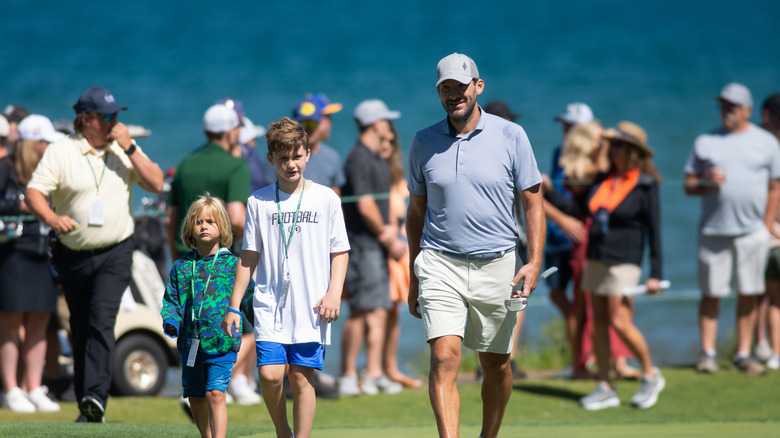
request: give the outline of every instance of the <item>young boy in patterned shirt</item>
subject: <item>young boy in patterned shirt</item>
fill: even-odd
[[[226,209],[222,200],[206,193],[191,205],[182,226],[182,242],[190,250],[173,264],[163,299],[162,315],[165,333],[171,337],[178,337],[177,347],[182,359],[182,383],[184,396],[189,398],[193,417],[202,437],[225,437],[227,428],[226,391],[240,344],[240,323],[238,337],[234,338],[221,330],[220,324],[228,310],[228,303],[232,292],[237,259],[227,248],[232,245],[232,233]],[[253,286],[250,281],[238,296],[238,306],[251,316]]]

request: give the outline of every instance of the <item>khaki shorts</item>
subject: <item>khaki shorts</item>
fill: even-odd
[[[583,290],[588,291],[595,295],[604,296],[621,296],[626,288],[637,286],[641,277],[642,272],[640,266],[629,263],[609,264],[596,260],[588,259],[584,271],[582,280]]]
[[[433,250],[422,250],[414,262],[414,270],[419,280],[419,302],[427,340],[451,335],[461,337],[465,346],[479,352],[507,354],[511,351],[516,320],[516,312],[508,312],[503,301],[511,295],[510,282],[516,273],[515,269],[516,255],[512,250],[500,258],[487,261],[467,261],[445,255]]]
[[[729,296],[733,272],[733,285],[739,295],[762,295],[765,290],[764,278],[770,244],[770,237],[766,228],[762,226],[756,231],[746,235],[735,237],[700,235],[698,253],[699,281],[703,296],[719,298]]]

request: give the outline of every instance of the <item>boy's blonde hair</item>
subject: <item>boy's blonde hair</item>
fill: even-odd
[[[268,149],[268,154],[273,157],[273,153],[286,154],[303,146],[306,151],[310,151],[309,138],[301,124],[287,117],[284,117],[278,121],[273,122],[270,126],[265,136]]]
[[[181,228],[181,236],[182,242],[187,249],[195,249],[196,245],[195,236],[193,231],[198,215],[204,210],[208,210],[214,217],[219,233],[219,246],[228,248],[232,245],[233,239],[232,230],[226,208],[224,203],[220,198],[212,196],[209,192],[206,192],[190,205]]]

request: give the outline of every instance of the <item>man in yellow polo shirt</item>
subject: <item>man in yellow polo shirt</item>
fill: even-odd
[[[159,166],[148,158],[131,138],[125,125],[117,121],[118,111],[128,109],[117,104],[112,94],[105,88],[91,87],[83,93],[73,107],[76,113],[74,124],[76,133],[49,146],[34,173],[26,191],[26,202],[35,216],[58,233],[58,242],[53,250],[53,261],[69,307],[74,359],[74,384],[80,412],[77,422],[103,422],[110,384],[115,343],[114,326],[122,294],[130,282],[133,245],[132,182],[136,183],[149,192],[158,193],[163,187],[163,174]]]

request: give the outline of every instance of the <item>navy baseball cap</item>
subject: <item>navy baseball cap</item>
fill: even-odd
[[[116,103],[113,95],[106,88],[98,87],[91,87],[79,96],[78,101],[72,106],[77,114],[91,112],[95,112],[103,114],[112,114],[122,110],[127,110],[127,108]]]

